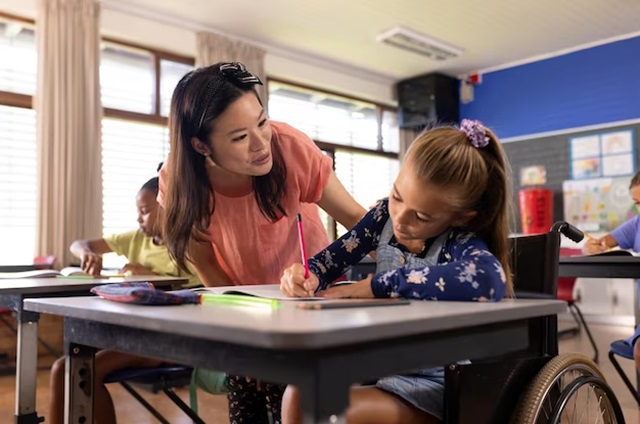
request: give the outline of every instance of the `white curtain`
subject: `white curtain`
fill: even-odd
[[[100,51],[99,19],[100,9],[97,0],[38,0],[37,16],[38,76],[35,104],[37,125],[39,198],[40,202],[38,221],[36,254],[53,254],[58,258],[58,266],[66,266],[72,258],[68,248],[74,239],[92,239],[101,237],[102,229],[101,131],[102,109],[100,99],[99,67]]]
[[[268,102],[266,84],[267,84],[264,63],[265,51],[258,47],[214,33],[201,32],[197,34],[197,43],[196,66],[207,66],[219,62],[228,62],[235,61],[243,63],[250,72],[258,76],[263,82],[263,86],[255,86],[266,109]]]

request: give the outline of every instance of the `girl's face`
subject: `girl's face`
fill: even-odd
[[[211,151],[211,158],[214,164],[231,173],[249,176],[261,176],[270,172],[273,164],[271,150],[272,129],[265,112],[255,95],[250,92],[245,94],[232,103],[214,122],[213,129],[209,137],[209,144]]]
[[[453,209],[447,200],[451,193],[445,193],[441,187],[426,183],[417,178],[412,166],[407,162],[402,166],[391,192],[389,199],[389,209],[395,237],[398,242],[407,245],[423,243],[428,239],[438,236],[451,227],[463,225],[473,217],[476,213],[470,212],[462,216]]]
[[[156,194],[150,190],[144,189],[139,191],[136,197],[136,205],[138,212],[138,216],[137,220],[140,229],[146,237],[154,237],[159,235],[159,227],[157,222],[158,208],[158,203],[156,199]]]

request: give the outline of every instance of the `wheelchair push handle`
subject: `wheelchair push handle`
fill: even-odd
[[[552,232],[558,232],[562,234],[571,240],[575,242],[580,242],[584,238],[584,234],[581,230],[574,226],[566,222],[562,221],[557,221],[559,222],[554,223],[551,229]]]

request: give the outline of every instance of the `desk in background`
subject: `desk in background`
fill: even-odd
[[[640,279],[640,257],[630,256],[575,256],[573,257],[560,257],[558,273],[560,277],[595,278],[611,278],[615,279],[624,278]],[[635,326],[637,327],[640,323],[640,312],[638,302],[638,291],[637,284],[634,283],[634,304]]]
[[[300,310],[291,302],[286,302],[278,309],[222,305],[190,305],[150,307],[117,303],[94,297],[26,299],[25,310],[65,316],[65,344],[70,353],[68,370],[70,422],[92,423],[92,392],[80,390],[80,385],[92,387],[91,378],[95,348],[108,348],[139,355],[145,355],[194,366],[222,370],[233,374],[246,375],[272,382],[296,384],[302,392],[305,423],[345,423],[344,413],[348,405],[348,392],[353,383],[470,358],[483,358],[523,351],[539,355],[557,354],[557,346],[549,345],[543,336],[531,328],[544,328],[548,333],[557,331],[555,315],[566,310],[566,303],[556,300],[511,300],[500,302],[434,302],[414,301],[406,306],[325,310]]]
[[[18,340],[16,356],[16,393],[15,424],[39,424],[35,406],[37,375],[38,314],[24,310],[24,302],[26,298],[82,295],[86,295],[92,287],[102,284],[126,281],[151,281],[158,287],[164,287],[184,284],[188,282],[187,278],[152,276],[103,279],[47,278],[6,279],[0,280],[0,307],[11,309],[16,313]]]

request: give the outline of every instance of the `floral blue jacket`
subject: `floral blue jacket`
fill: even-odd
[[[499,300],[504,297],[506,289],[506,280],[504,271],[499,261],[488,249],[485,242],[473,233],[453,229],[444,243],[438,257],[437,265],[413,269],[398,268],[374,275],[371,282],[372,291],[376,297],[400,297],[413,299],[466,301]],[[383,228],[389,218],[388,201],[385,199],[367,213],[355,227],[309,260],[310,271],[316,275],[320,282],[319,290],[326,289],[328,285],[344,273],[348,267],[357,263],[371,251],[377,248]],[[409,252],[404,246],[396,242],[395,237],[388,243],[403,252]],[[419,256],[424,257],[430,245],[429,239]]]

